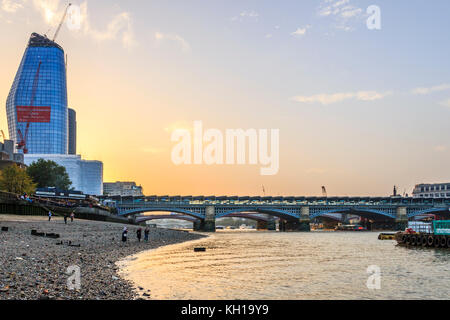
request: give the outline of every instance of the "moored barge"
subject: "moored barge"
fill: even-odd
[[[440,221],[435,221],[431,224],[423,224],[420,228],[416,228],[409,226],[405,232],[400,232],[395,235],[395,240],[401,245],[412,247],[423,247],[446,248],[450,248],[450,221],[444,220],[438,220]]]

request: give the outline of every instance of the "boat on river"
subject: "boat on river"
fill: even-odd
[[[427,224],[420,224],[418,228],[414,224],[410,224],[404,232],[400,232],[395,235],[395,239],[399,245],[410,247],[424,247],[445,248],[450,249],[450,220],[439,220],[437,221],[433,221],[433,223]]]

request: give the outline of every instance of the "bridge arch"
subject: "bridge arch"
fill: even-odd
[[[241,218],[258,221],[264,222],[268,222],[270,220],[264,217],[254,215],[247,213],[232,213],[225,216],[217,217],[215,218],[217,219],[225,218],[229,217],[236,218]]]
[[[253,207],[251,208],[240,208],[229,210],[231,211],[226,211],[222,213],[216,214],[216,219],[228,216],[229,215],[233,214],[248,213],[267,214],[275,217],[280,218],[287,220],[293,220],[297,221],[300,217],[294,213],[287,211],[279,209],[271,208],[272,209],[262,208]]]
[[[341,208],[339,209],[325,209],[321,211],[318,211],[310,213],[310,217],[311,219],[322,216],[328,216],[332,214],[341,213],[346,213],[350,211],[350,209],[348,208]]]
[[[321,218],[319,217],[326,218],[333,220],[340,221],[342,220],[342,214],[340,213],[325,213],[327,214],[323,214],[317,217],[314,218]]]
[[[149,216],[142,216],[136,217],[136,222],[141,223],[139,222],[143,222],[155,220],[182,220],[194,223],[197,219],[193,217],[184,215],[151,215]]]
[[[315,212],[310,215],[311,218],[321,217],[322,216],[326,216],[330,217],[330,214],[334,214],[338,213],[345,214],[350,214],[362,217],[366,217],[369,215],[375,217],[380,217],[392,219],[396,219],[396,214],[393,214],[387,211],[365,208],[338,208],[334,209],[326,209],[322,211]]]
[[[413,218],[420,215],[431,214],[436,214],[443,213],[450,214],[450,209],[444,208],[426,208],[428,209],[416,210],[408,210],[407,217],[409,218]]]
[[[202,219],[206,218],[200,213],[195,212],[183,209],[184,208],[166,208],[162,207],[158,208],[151,207],[153,208],[142,208],[127,210],[125,210],[119,213],[119,216],[127,216],[137,214],[141,214],[151,212],[168,212],[172,213],[172,212],[186,215],[191,216],[198,219]]]

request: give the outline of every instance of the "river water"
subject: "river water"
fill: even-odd
[[[450,249],[436,249],[408,248],[397,246],[395,241],[378,241],[378,233],[366,232],[323,232],[295,233],[223,231],[201,240],[169,246],[141,253],[127,260],[123,268],[124,276],[139,286],[150,289],[152,299],[223,299],[240,300],[367,299],[450,299]],[[380,272],[379,283],[373,273],[368,273],[368,266],[377,266]],[[194,247],[205,247],[207,252],[194,252]],[[372,288],[380,284],[380,289],[369,289],[367,285],[368,278]]]

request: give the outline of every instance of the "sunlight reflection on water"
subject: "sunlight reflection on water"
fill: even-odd
[[[138,285],[151,290],[151,299],[296,299],[450,299],[450,251],[445,249],[426,249],[418,248],[410,249],[397,246],[394,241],[381,241],[377,239],[379,233],[325,232],[296,233],[254,232],[218,232],[210,237],[192,242],[169,246],[137,255],[138,259],[129,262],[126,269],[127,277]],[[372,265],[381,267],[381,290],[369,290],[366,285],[368,277],[367,268]],[[207,247],[206,252],[194,252],[194,247]]]

